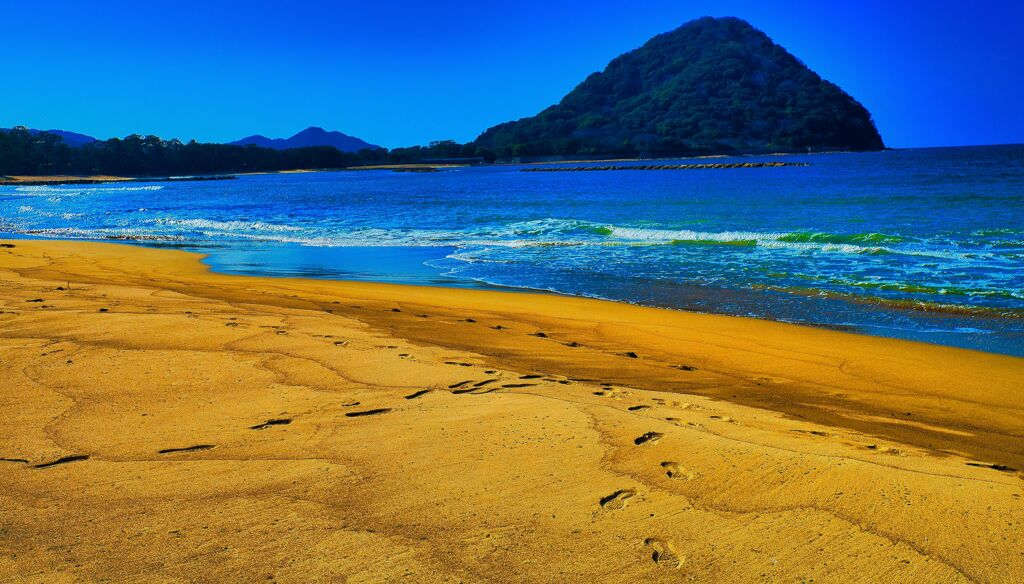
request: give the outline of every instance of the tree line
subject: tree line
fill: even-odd
[[[250,145],[242,146],[162,139],[156,136],[133,135],[88,143],[80,147],[69,147],[60,136],[46,132],[30,132],[27,128],[19,126],[9,130],[0,130],[0,175],[103,175],[126,176],[172,176],[337,168],[385,164],[406,164],[438,159],[478,158],[493,162],[494,154],[473,144],[460,144],[449,140],[433,142],[429,145],[391,149],[367,149],[352,153],[340,151],[330,146],[323,146],[278,150]]]

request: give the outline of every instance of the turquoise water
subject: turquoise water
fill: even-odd
[[[1007,146],[741,158],[804,162],[811,166],[745,169],[525,173],[515,166],[461,168],[432,173],[373,171],[243,176],[235,181],[0,187],[0,231],[18,236],[116,240],[204,251],[212,268],[225,272],[387,281],[450,286],[496,286],[535,289],[698,311],[756,316],[1024,356],[1024,146]]]

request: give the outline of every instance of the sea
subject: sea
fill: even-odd
[[[807,166],[670,170],[619,170],[524,172],[521,165],[467,166],[422,173],[375,170],[241,175],[235,180],[39,186],[0,186],[0,237],[113,241],[202,252],[211,269],[224,273],[372,281],[438,286],[541,291],[689,311],[747,316],[1020,356],[1024,356],[1024,146],[1016,145],[633,162],[565,163],[567,167],[793,161]]]

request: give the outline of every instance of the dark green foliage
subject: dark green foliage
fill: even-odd
[[[821,78],[759,30],[738,18],[702,18],[688,23],[674,31],[654,37],[644,45],[611,61],[604,71],[592,74],[559,102],[535,116],[489,128],[475,142],[502,157],[521,156],[622,154],[626,155],[698,153],[819,148],[865,150],[884,148],[882,141],[867,110],[837,86]]]
[[[157,136],[132,135],[125,138],[93,142],[78,148],[69,148],[59,136],[45,132],[31,133],[23,127],[0,131],[0,175],[61,175],[172,176],[342,167],[379,164],[410,163],[433,158],[484,157],[492,161],[494,157],[474,144],[461,145],[451,141],[434,142],[428,147],[401,148],[389,151],[382,149],[366,149],[356,153],[342,152],[331,146],[324,146],[277,150],[258,147],[160,140]]]

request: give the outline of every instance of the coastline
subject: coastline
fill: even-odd
[[[242,172],[222,174],[173,177],[165,176],[117,176],[99,175],[77,176],[55,175],[20,175],[0,176],[0,186],[35,186],[149,182],[167,182],[229,180],[235,179],[239,176],[256,175],[324,173],[346,171],[377,170],[390,170],[396,172],[431,172],[441,169],[458,168],[468,166],[464,164],[415,164],[404,164],[374,165],[336,168],[292,169],[276,171]]]
[[[250,175],[294,174],[349,171],[390,170],[396,172],[427,172],[471,166],[524,166],[528,171],[547,166],[572,163],[595,163],[652,162],[674,160],[694,160],[730,158],[769,157],[814,154],[832,154],[841,152],[773,152],[757,152],[670,156],[625,158],[615,157],[600,157],[591,159],[569,158],[562,160],[546,160],[515,162],[509,161],[499,161],[478,164],[462,163],[400,163],[378,164],[332,168],[302,168],[273,171],[235,172],[199,176],[177,177],[160,176],[156,177],[100,175],[72,176],[62,175],[0,175],[0,186],[34,186],[80,184],[97,184],[121,182],[166,182],[186,180],[221,180]]]
[[[679,570],[717,580],[807,576],[823,580],[896,579],[1013,581],[1024,575],[1024,558],[1011,549],[1020,525],[1024,359],[747,318],[691,313],[557,295],[219,274],[209,271],[196,254],[108,243],[13,240],[0,242],[0,338],[13,379],[4,395],[11,432],[0,444],[0,470],[12,487],[0,497],[7,531],[0,533],[0,578],[65,574],[90,579],[144,566],[167,578],[302,571],[307,575],[417,576],[423,579],[541,579],[551,573],[602,580],[679,578]],[[145,560],[105,553],[123,543],[119,530],[131,525],[150,549]],[[56,541],[71,552],[42,551],[42,541]],[[115,503],[136,510],[136,515],[105,511]],[[275,522],[283,521],[294,538],[280,538]],[[147,508],[156,492],[165,502]],[[204,540],[204,523],[217,532]]]
[[[218,174],[218,175],[179,176],[139,177],[113,176],[100,175],[80,176],[51,175],[29,176],[14,175],[10,176],[0,176],[0,186],[40,186],[63,185],[120,183],[155,182],[178,182],[199,181],[232,180],[238,176]]]

